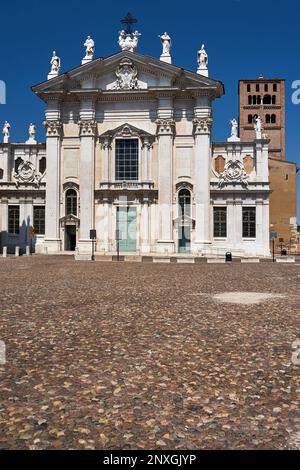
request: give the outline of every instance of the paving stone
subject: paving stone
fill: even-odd
[[[299,269],[296,265],[281,265],[276,263],[211,265],[207,264],[106,263],[76,262],[71,257],[32,257],[0,259],[0,339],[6,343],[6,364],[0,366],[0,448],[5,449],[218,449],[300,449],[299,429],[300,423],[299,402],[300,366],[292,363],[293,343],[300,338]],[[260,303],[225,303],[214,300],[216,293],[275,293],[274,298]]]

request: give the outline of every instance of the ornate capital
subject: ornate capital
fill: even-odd
[[[141,135],[142,145],[142,149],[145,149],[150,150],[152,147],[154,141],[154,137],[145,136]]]
[[[80,135],[81,137],[86,136],[90,136],[92,137],[96,135],[97,128],[97,124],[96,121],[92,120],[82,120],[84,121],[79,121],[78,123],[80,130]]]
[[[61,122],[57,120],[47,120],[43,123],[46,130],[46,136],[49,137],[61,137],[63,127]]]
[[[156,120],[157,128],[157,134],[160,135],[174,135],[175,133],[175,121],[172,119],[158,119]]]
[[[111,143],[111,139],[108,137],[103,137],[105,138],[100,138],[101,148],[104,150],[110,149],[112,148]]]
[[[195,135],[202,134],[210,134],[212,125],[212,119],[208,117],[206,118],[196,118],[193,120],[194,128],[194,133]]]

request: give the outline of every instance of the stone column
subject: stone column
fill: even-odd
[[[59,228],[60,212],[60,204],[61,186],[60,182],[61,168],[61,143],[62,125],[60,121],[56,120],[47,120],[45,123],[47,140],[46,145],[47,170],[46,197],[46,228],[44,245],[48,254],[61,251],[60,226]]]
[[[173,189],[173,142],[175,127],[175,123],[173,119],[158,119],[157,122],[158,128],[157,132],[158,140],[158,152],[159,170],[158,181],[159,203],[159,230],[158,251],[162,253],[173,253],[175,248],[174,246],[173,233],[173,219],[172,215]]]
[[[102,143],[102,182],[106,182],[110,181],[110,158],[111,144],[110,139],[106,138],[105,138]]]
[[[146,254],[146,253],[150,253],[150,249],[149,234],[150,234],[149,227],[150,226],[149,221],[149,203],[148,199],[145,198],[142,203],[141,224],[141,253]]]
[[[269,199],[263,201],[262,210],[262,231],[263,245],[264,255],[266,256],[270,256],[270,225],[269,204]]]
[[[8,244],[8,199],[4,197],[4,198],[1,199],[0,211],[0,221],[1,243],[2,247],[7,246]]]
[[[103,230],[103,240],[102,249],[107,253],[112,250],[111,249],[111,239],[110,241],[111,235],[111,202],[108,197],[103,200],[103,218],[101,226]]]
[[[237,199],[235,200],[234,211],[234,217],[235,223],[234,221],[235,229],[234,237],[235,243],[235,247],[240,250],[244,250],[243,239],[243,232],[242,211],[242,201],[241,199]]]
[[[142,181],[149,181],[151,180],[150,167],[150,153],[152,145],[149,141],[148,138],[144,138],[142,146],[142,178],[141,176]]]
[[[235,205],[234,200],[230,199],[229,198],[226,202],[227,212],[227,242],[231,249],[234,248],[235,244],[235,232],[236,228],[235,219]]]
[[[262,255],[262,251],[264,251],[263,246],[264,241],[263,232],[264,223],[263,220],[263,200],[261,199],[257,199],[256,202],[256,237],[255,246],[257,249],[256,255]]]
[[[208,109],[205,117],[196,117],[194,120],[195,153],[194,154],[194,189],[196,220],[194,248],[195,251],[203,250],[205,253],[207,248],[212,242],[212,235],[210,232],[210,183],[211,161],[211,143],[210,136],[212,121],[210,117],[210,112]]]
[[[94,196],[95,182],[95,143],[97,125],[94,120],[83,120],[79,122],[81,143],[80,166],[80,238],[78,244],[79,255],[92,255],[92,242],[90,239],[90,230],[94,228],[94,222],[95,200]]]
[[[11,144],[9,143],[5,143],[7,144],[2,144],[2,152],[3,150],[2,159],[3,181],[7,181],[7,182],[11,181]]]

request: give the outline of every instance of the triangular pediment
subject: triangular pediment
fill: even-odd
[[[116,137],[128,138],[135,137],[139,137],[142,139],[148,139],[150,142],[155,139],[155,135],[153,135],[128,123],[126,123],[114,129],[107,131],[99,136],[100,140],[104,140],[105,141],[107,139],[111,140],[115,138]]]
[[[219,97],[224,93],[223,83],[184,69],[175,65],[166,63],[158,59],[126,51],[118,53],[106,58],[99,58],[73,69],[66,73],[37,85],[32,88],[37,95],[42,97],[45,94],[75,92],[123,92],[180,89],[178,90],[200,89],[210,91],[214,97]]]

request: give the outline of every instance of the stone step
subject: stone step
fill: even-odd
[[[280,258],[276,258],[276,262],[279,263],[295,263],[295,257],[284,257]]]
[[[195,264],[195,259],[193,258],[177,258],[177,263],[180,264]]]
[[[250,263],[260,263],[260,259],[258,258],[242,258],[241,261],[241,263],[245,263],[243,264]]]

